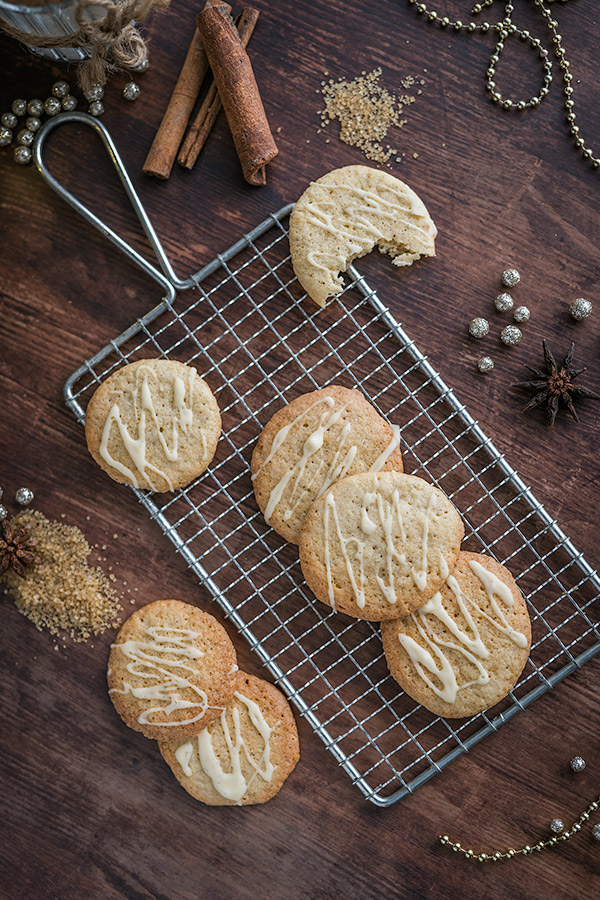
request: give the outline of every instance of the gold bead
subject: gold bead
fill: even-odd
[[[530,845],[525,845],[522,849],[521,853],[522,852],[524,854],[530,854],[532,851],[532,849]]]
[[[465,851],[465,857],[470,859],[471,858],[474,856],[474,851],[470,849],[469,849]]]
[[[447,835],[443,835],[439,837],[439,839],[442,844],[446,844],[449,843],[449,836]]]
[[[477,856],[477,860],[480,862],[484,862],[487,858],[487,855],[483,853]]]
[[[581,820],[585,821],[589,819],[590,813],[586,811],[584,812],[583,812],[580,818]]]
[[[493,862],[494,861],[497,861],[501,859],[502,858],[502,854],[499,852],[495,852],[492,857]]]

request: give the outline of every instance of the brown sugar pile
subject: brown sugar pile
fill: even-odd
[[[321,93],[324,99],[324,108],[320,112],[322,129],[337,118],[340,125],[339,139],[345,143],[359,148],[368,159],[384,164],[400,151],[384,141],[391,127],[402,128],[407,120],[401,117],[403,110],[415,101],[415,96],[407,94],[397,95],[388,90],[379,83],[382,72],[380,67],[368,73],[364,72],[353,79],[322,82]],[[406,89],[425,82],[410,75],[402,80],[402,86]]]
[[[87,564],[91,549],[83,533],[76,527],[49,520],[41,512],[28,510],[18,514],[11,523],[15,528],[32,523],[31,539],[37,541],[34,550],[40,562],[26,566],[25,578],[9,569],[3,579],[20,612],[32,621],[39,630],[46,630],[55,635],[66,631],[74,641],[84,641],[103,632],[109,627],[119,627],[118,614],[121,608],[111,584],[102,570]]]

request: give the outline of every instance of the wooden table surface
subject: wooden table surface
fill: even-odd
[[[264,3],[249,50],[280,151],[261,190],[244,184],[223,114],[192,174],[177,169],[167,183],[143,177],[141,167],[190,41],[198,2],[180,0],[148,23],[152,65],[138,80],[143,94],[131,105],[120,96],[126,77],[115,74],[106,92],[104,118],[178,273],[196,270],[272,211],[297,198],[310,180],[337,166],[366,162],[359,150],[339,142],[336,122],[319,134],[320,81],[382,68],[382,84],[403,94],[402,79],[413,75],[425,82],[394,141],[402,154],[390,169],[421,194],[439,229],[436,259],[399,271],[375,253],[360,265],[380,295],[590,562],[597,566],[600,406],[582,402],[578,425],[563,412],[550,430],[540,414],[522,415],[523,397],[509,387],[524,374],[523,363],[540,364],[543,337],[560,356],[575,339],[577,363],[588,363],[587,384],[600,391],[599,174],[584,162],[567,137],[559,77],[541,108],[521,115],[502,112],[486,99],[483,79],[493,39],[431,28],[402,0]],[[0,646],[2,674],[0,896],[33,900],[184,900],[372,898],[583,898],[599,892],[600,847],[587,828],[573,840],[544,853],[483,867],[439,846],[441,832],[481,851],[524,845],[547,835],[555,815],[570,823],[599,792],[600,755],[598,742],[600,661],[597,657],[408,798],[383,811],[366,802],[303,719],[299,719],[302,760],[276,799],[263,807],[204,808],[177,786],[150,741],[127,729],[114,713],[105,691],[105,665],[112,633],[56,651],[48,633],[39,633],[4,597]],[[129,492],[107,479],[86,453],[82,430],[62,403],[62,383],[79,364],[157,302],[157,288],[57,197],[31,167],[16,166],[5,149],[0,152],[0,295],[1,485],[11,513],[15,489],[24,484],[35,490],[35,508],[81,527],[114,567],[125,608],[176,595],[220,615],[195,577]],[[95,135],[80,126],[68,126],[50,142],[51,169],[138,247],[146,246]],[[597,101],[597,3],[583,0],[553,6],[571,65],[582,134],[600,151],[600,106]],[[57,76],[74,82],[74,72],[27,54],[7,36],[0,39],[0,109],[6,110],[16,96],[45,98]],[[496,342],[501,320],[492,307],[502,270],[511,265],[523,275],[514,297],[532,309],[521,345],[509,350]],[[496,81],[514,96],[538,91],[541,71],[519,41],[509,47]],[[548,40],[540,14],[518,1],[514,20]],[[494,336],[479,344],[466,335],[469,320],[477,314],[490,318]],[[569,320],[568,303],[582,295],[597,307],[587,323]],[[234,633],[241,668],[260,675],[261,663]],[[486,351],[497,364],[489,378],[478,375],[474,363]],[[447,0],[444,10],[467,19],[469,3]],[[570,774],[568,760],[579,753],[588,761],[584,774]],[[499,18],[498,2],[488,16]]]

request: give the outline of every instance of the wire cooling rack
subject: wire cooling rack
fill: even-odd
[[[186,282],[177,281],[123,169],[120,176],[168,279],[153,270],[149,273],[167,289],[167,299],[81,366],[65,383],[66,402],[82,423],[87,402],[98,384],[121,365],[145,357],[172,358],[195,366],[217,394],[224,431],[210,469],[185,489],[165,496],[136,491],[137,496],[314,729],[365,796],[377,806],[389,806],[421,785],[600,651],[597,604],[600,579],[440,377],[354,267],[348,271],[348,285],[340,297],[318,312],[304,298],[291,267],[286,223],[289,206],[269,218]],[[452,498],[465,520],[466,549],[485,551],[509,566],[528,601],[533,633],[531,656],[514,691],[492,710],[464,720],[448,721],[432,715],[404,694],[388,673],[377,626],[332,612],[313,597],[303,581],[296,550],[267,526],[253,498],[249,460],[259,433],[276,410],[300,394],[332,383],[359,387],[386,418],[400,426],[406,472],[422,474]],[[35,159],[50,184],[78,208]],[[125,251],[148,271],[152,268],[124,245]],[[173,283],[194,293],[175,297]],[[93,122],[112,154],[103,127]],[[80,210],[98,228],[98,221],[86,211]]]

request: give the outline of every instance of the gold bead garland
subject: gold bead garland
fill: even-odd
[[[592,801],[570,828],[545,840],[540,840],[534,845],[527,844],[519,849],[509,848],[503,852],[497,851],[491,854],[483,852],[478,854],[473,849],[463,848],[460,842],[452,842],[447,835],[442,835],[439,839],[442,844],[448,846],[455,852],[461,853],[468,859],[472,859],[478,862],[495,862],[514,858],[519,855],[528,855],[534,852],[550,848],[561,842],[567,841],[580,831],[583,825],[589,820],[591,813],[600,808],[600,797]]]
[[[600,169],[600,155],[594,155],[593,149],[587,145],[576,122],[573,82],[570,67],[558,28],[559,22],[553,17],[550,6],[556,0],[533,0],[534,7],[538,10],[551,34],[551,49],[546,49],[540,40],[525,29],[520,29],[513,23],[514,3],[508,0],[504,4],[503,18],[495,23],[473,21],[465,23],[458,19],[454,21],[434,10],[419,0],[406,0],[409,4],[424,21],[443,30],[452,29],[456,32],[464,31],[469,34],[493,32],[496,36],[495,48],[490,58],[486,75],[486,88],[492,101],[505,110],[517,114],[539,106],[548,94],[553,79],[551,53],[555,56],[557,64],[562,73],[565,116],[568,131],[575,146],[594,169]],[[495,80],[497,67],[507,39],[512,36],[529,43],[539,57],[544,71],[543,84],[538,94],[527,99],[515,100],[503,96],[497,88]],[[481,0],[472,7],[471,14],[476,17],[486,8],[491,8],[496,0]]]

